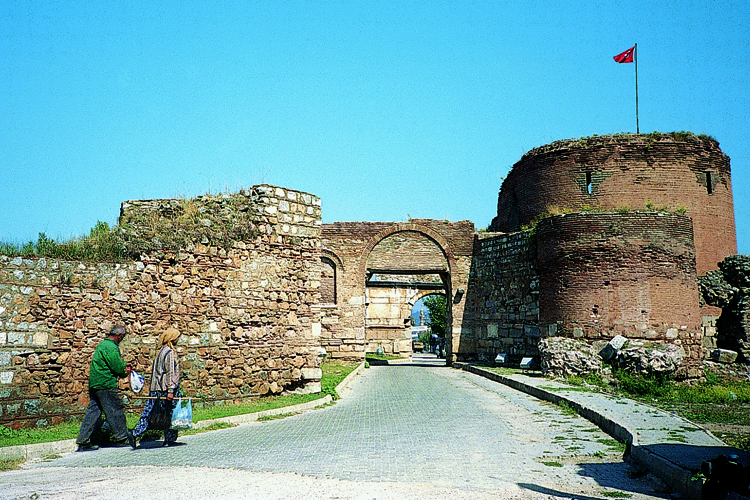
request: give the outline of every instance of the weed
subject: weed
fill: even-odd
[[[601,438],[596,440],[597,442],[606,446],[610,448],[615,451],[622,452],[626,451],[626,445],[614,439],[610,438]]]
[[[20,465],[26,460],[24,459],[0,459],[0,471],[7,471],[21,469]]]
[[[64,270],[59,274],[58,278],[60,285],[66,286],[70,286],[73,282],[74,276],[73,272],[69,270]]]
[[[561,467],[565,466],[560,462],[556,461],[542,461],[541,463],[546,466],[551,467]]]
[[[664,397],[670,395],[673,389],[671,381],[669,377],[665,375],[637,375],[623,369],[616,369],[613,373],[618,382],[619,388],[630,395]]]
[[[632,494],[618,491],[606,491],[601,493],[602,496],[610,498],[630,498],[633,496]]]
[[[562,410],[564,414],[569,415],[578,415],[578,413],[576,409],[570,405],[567,401],[563,400],[561,400],[558,404],[558,405]]]
[[[572,376],[566,377],[566,381],[571,384],[575,386],[582,386],[586,385],[591,386],[602,388],[606,387],[607,385],[600,373],[590,373],[582,377],[578,376]]]
[[[235,427],[237,425],[227,422],[215,422],[205,427],[199,428],[195,428],[179,432],[183,435],[191,435],[198,434],[211,431],[218,430]]]
[[[274,415],[270,415],[262,416],[257,419],[257,421],[263,422],[264,421],[270,421],[277,420],[300,414],[298,413],[300,412],[289,412],[291,413],[286,413]]]

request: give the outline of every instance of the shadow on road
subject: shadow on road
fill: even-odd
[[[593,497],[591,496],[584,496],[579,493],[568,493],[538,485],[529,483],[517,483],[519,487],[543,494],[550,495],[550,498],[560,499],[581,500],[601,500],[600,496]]]

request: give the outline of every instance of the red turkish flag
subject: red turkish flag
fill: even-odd
[[[634,54],[635,46],[613,57],[614,60],[618,63],[630,63],[634,62]]]

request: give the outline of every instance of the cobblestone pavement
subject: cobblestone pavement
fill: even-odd
[[[160,498],[151,486],[175,484],[163,498],[199,498],[204,488],[206,498],[220,490],[222,498],[308,498],[367,498],[466,498],[593,499],[622,494],[634,499],[666,498],[656,480],[623,462],[611,439],[591,423],[550,404],[473,374],[430,364],[432,358],[422,357],[419,364],[371,367],[356,378],[336,405],[277,420],[179,438],[186,445],[170,448],[153,448],[144,443],[137,449],[104,449],[87,453],[72,453],[57,459],[29,464],[25,470],[0,474],[0,497],[5,498],[97,498],[140,498],[136,492],[151,489],[151,494],[141,498]]]

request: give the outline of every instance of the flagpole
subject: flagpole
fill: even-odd
[[[635,78],[636,100],[636,116],[637,130],[637,134],[639,134],[639,126],[638,103],[638,83],[637,60],[637,44],[636,42],[634,51],[635,71]]]

